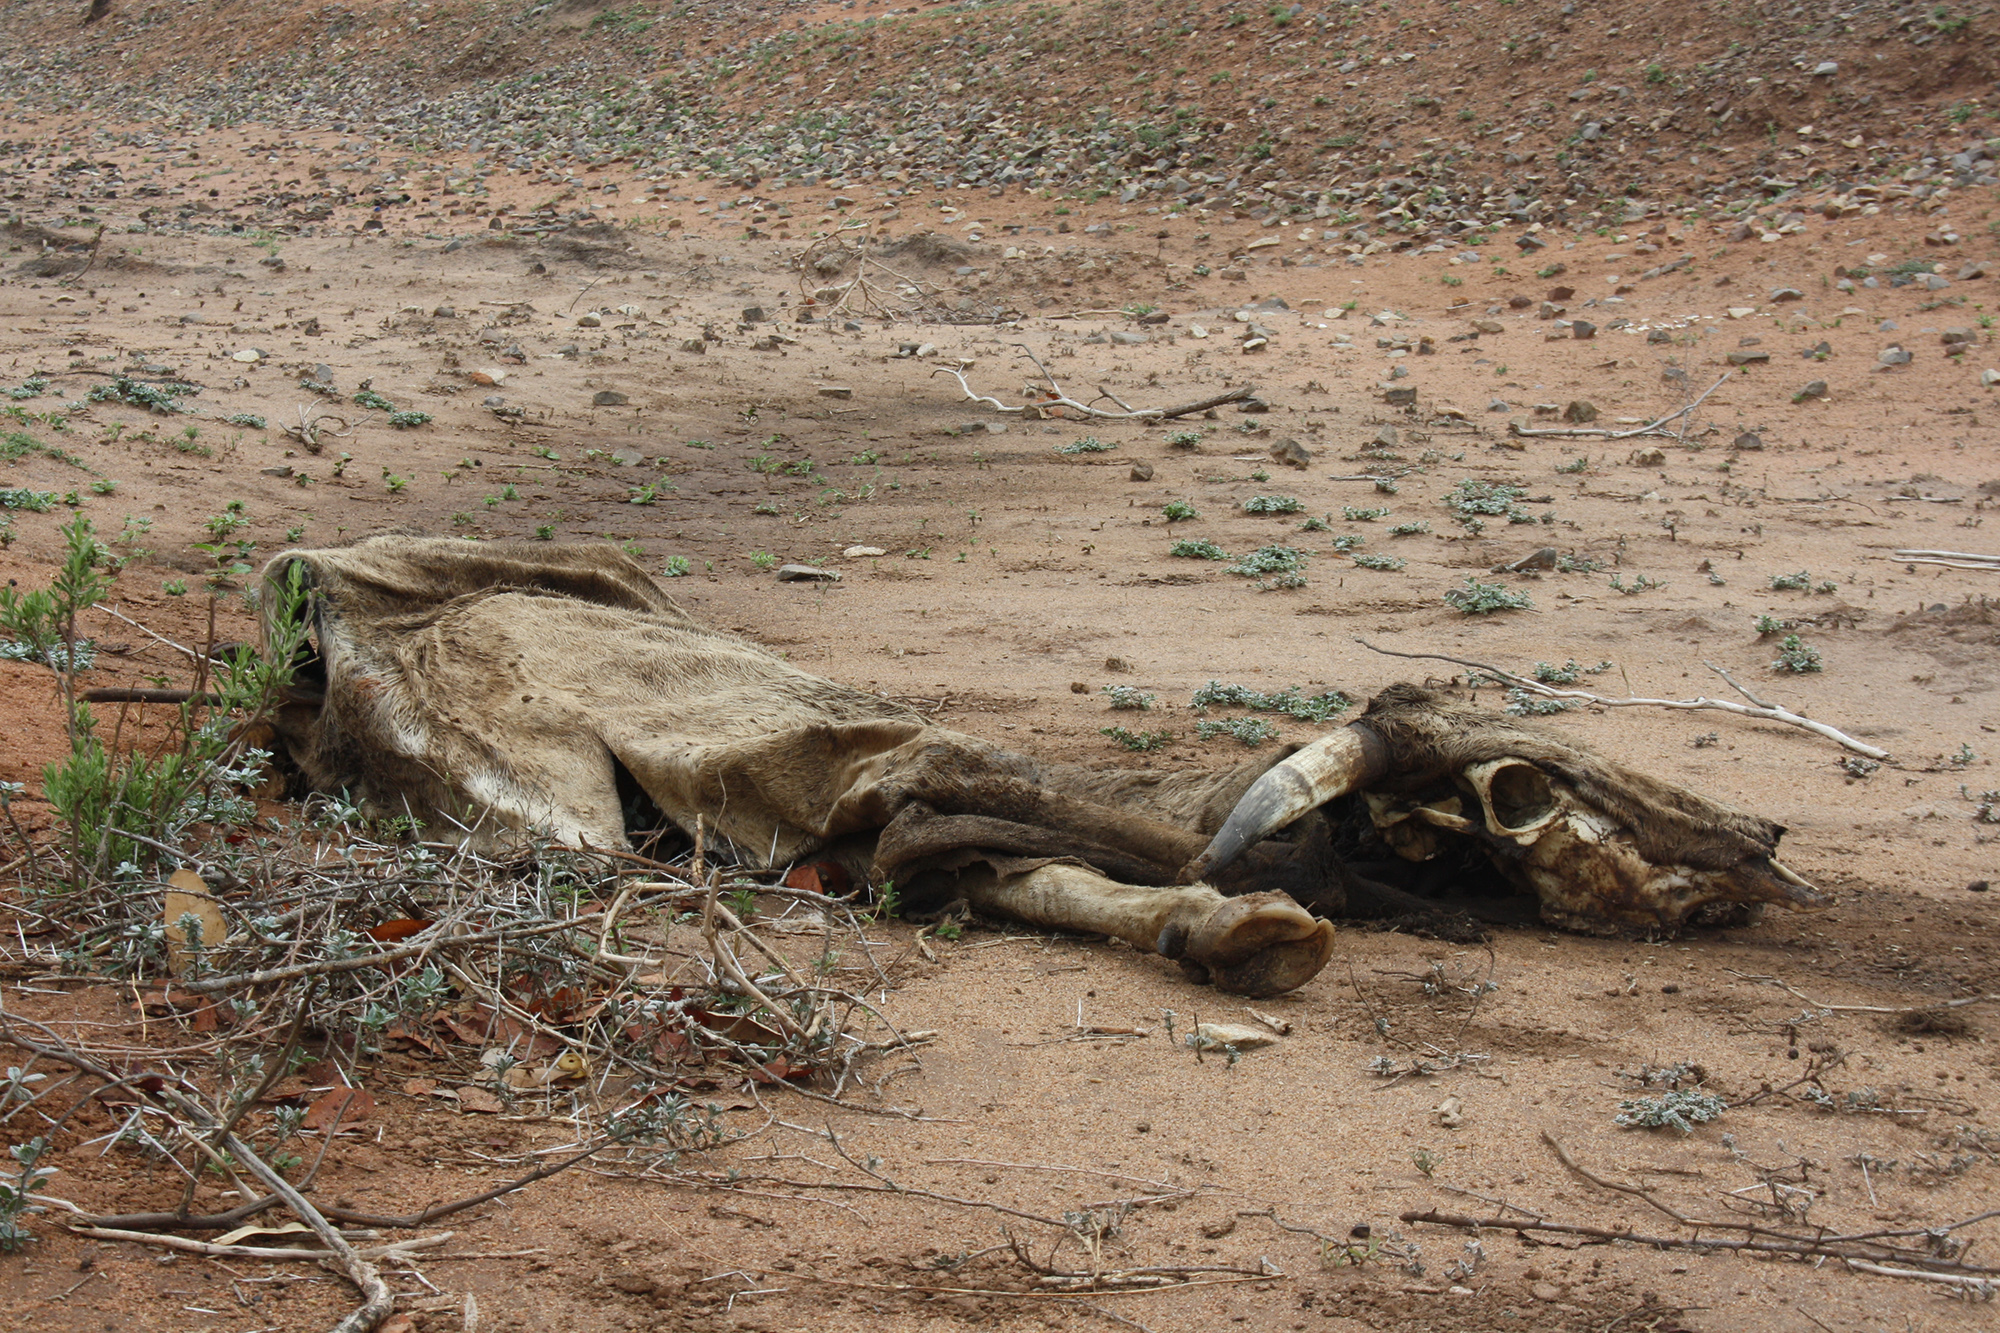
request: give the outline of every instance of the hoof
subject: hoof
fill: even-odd
[[[1298,988],[1318,973],[1331,958],[1334,930],[1330,923],[1317,920],[1287,896],[1263,893],[1230,899],[1215,910],[1188,936],[1184,958],[1207,968],[1214,985],[1223,990],[1253,997],[1268,997]]]

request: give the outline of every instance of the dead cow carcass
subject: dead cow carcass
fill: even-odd
[[[1816,894],[1772,858],[1781,828],[1625,770],[1581,748],[1406,685],[1387,688],[1358,721],[1318,742],[1214,772],[1100,771],[1036,759],[933,725],[896,701],[808,674],[753,643],[695,622],[633,561],[613,548],[379,537],[345,549],[285,552],[265,572],[268,581],[298,578],[312,591],[312,651],[298,697],[279,719],[283,745],[313,788],[349,792],[385,813],[414,815],[433,836],[493,847],[539,832],[571,845],[627,846],[627,811],[641,806],[684,832],[697,826],[757,867],[833,859],[875,884],[895,880],[906,901],[966,899],[974,908],[1043,925],[1119,936],[1229,990],[1268,995],[1301,985],[1329,959],[1333,931],[1298,903],[1341,914],[1356,883],[1333,850],[1355,840],[1421,862],[1450,834],[1477,843],[1510,882],[1537,895],[1549,920],[1590,929],[1671,930],[1709,903],[1817,902]]]

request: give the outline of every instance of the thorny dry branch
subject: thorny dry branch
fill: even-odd
[[[1509,435],[1525,438],[1602,438],[1610,440],[1621,440],[1650,435],[1657,435],[1673,438],[1683,438],[1674,432],[1660,429],[1668,422],[1690,414],[1730,378],[1726,373],[1699,396],[1684,406],[1645,425],[1626,430],[1615,430],[1603,427],[1533,428],[1510,424]]]
[[[1878,761],[1889,759],[1889,752],[1858,740],[1829,725],[1801,715],[1783,707],[1767,703],[1748,705],[1703,696],[1684,700],[1605,696],[1586,691],[1560,688],[1483,663],[1444,654],[1402,652],[1379,647],[1357,636],[1356,641],[1371,651],[1398,658],[1443,661],[1484,673],[1506,684],[1543,697],[1578,701],[1605,707],[1654,707],[1672,710],[1714,710],[1757,719],[1775,721],[1815,733],[1851,751]],[[1703,663],[1748,697],[1755,699],[1718,667]]]
[[[1255,385],[1244,384],[1223,392],[1173,406],[1133,409],[1100,387],[1099,399],[1086,404],[1071,397],[1042,363],[1022,344],[1014,344],[1021,354],[1036,365],[1050,385],[1047,397],[1025,404],[1011,407],[993,396],[977,394],[970,387],[961,368],[939,365],[932,374],[949,374],[957,381],[967,400],[989,406],[999,412],[1009,414],[1033,414],[1037,419],[1061,415],[1061,411],[1074,412],[1094,420],[1162,421],[1190,415],[1251,397],[1255,391]],[[1093,405],[1102,398],[1117,403],[1119,410],[1106,410]]]

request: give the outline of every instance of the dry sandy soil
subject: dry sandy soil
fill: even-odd
[[[1404,678],[1468,692],[1459,668],[1378,657],[1356,641],[1501,665],[1611,661],[1592,689],[1670,699],[1725,691],[1706,663],[1893,756],[1860,777],[1824,739],[1718,713],[1577,709],[1554,722],[1627,763],[1784,822],[1787,863],[1839,899],[1831,910],[1653,942],[1504,928],[1486,950],[1352,927],[1319,980],[1262,1008],[1291,1034],[1232,1062],[1176,1046],[1161,1015],[1247,1022],[1245,1008],[1120,945],[980,925],[915,954],[913,924],[871,929],[898,981],[876,998],[897,1024],[940,1034],[860,1111],[765,1091],[778,1123],[699,1162],[734,1188],[641,1181],[582,1167],[465,1216],[410,1290],[418,1328],[1097,1328],[1898,1330],[1986,1327],[1992,1309],[1832,1264],[1527,1237],[1398,1221],[1424,1208],[1686,1234],[1642,1202],[1568,1174],[1543,1140],[1694,1215],[1749,1217],[1781,1181],[1810,1192],[1809,1223],[1841,1232],[1939,1227],[1990,1208],[2000,1165],[1991,1006],[1902,1014],[2000,990],[1992,825],[1975,819],[2000,743],[1993,574],[1901,561],[1897,549],[1992,550],[1981,524],[2000,487],[1988,307],[2000,275],[1980,188],[1939,215],[1812,216],[1786,236],[1727,242],[1727,225],[1667,216],[1604,232],[1549,229],[1529,256],[1503,231],[1482,264],[1411,251],[1355,255],[1224,210],[1168,218],[1135,205],[843,186],[744,189],[603,167],[596,221],[528,175],[493,174],[486,203],[549,210],[539,230],[339,204],[302,229],[266,198],[341,162],[398,151],[340,134],[238,128],[185,137],[17,110],[0,127],[17,146],[0,341],[6,383],[49,380],[20,410],[0,485],[59,496],[51,512],[15,511],[0,570],[23,587],[46,582],[73,501],[106,538],[147,521],[111,605],[169,640],[203,635],[204,521],[239,504],[257,555],[388,531],[628,542],[689,609],[831,677],[925,703],[943,723],[1037,753],[1101,764],[1220,765],[1238,742],[1195,740],[1190,694],[1207,680],[1367,695]],[[70,1237],[45,1216],[32,1245],[0,1261],[0,1328],[276,1330],[328,1326],[353,1298],[310,1266],[210,1261]],[[377,1109],[331,1148],[316,1193],[387,1212],[479,1190],[573,1133],[560,1108],[468,1115],[406,1088],[469,1068],[471,1047],[361,1068]],[[1062,1232],[990,1206],[1046,1217],[1149,1197],[1104,1244],[1107,1265],[1215,1269],[1150,1293],[1062,1296],[1024,1281],[1008,1233],[1046,1260]],[[1025,348],[1074,395],[1162,405],[1253,382],[1271,410],[1161,426],[1033,419],[965,401],[945,365],[1011,406],[1040,378]],[[903,246],[874,254],[924,294],[805,323],[798,257],[839,218]],[[1735,1108],[1690,1135],[1613,1126],[1642,1069],[1688,1062],[1733,1104],[1819,1068],[1831,1111],[1789,1092]],[[59,1136],[50,1191],[105,1212],[160,1205],[179,1189],[135,1154],[105,1150],[103,1118]],[[29,785],[15,808],[40,827],[39,768],[65,748],[44,668],[0,662],[0,778]],[[16,966],[5,1005],[106,1039],[173,1042],[112,989]],[[1506,423],[1584,399],[1626,430],[1672,412],[1722,378],[1683,438],[1513,439]],[[126,621],[101,618],[93,684],[184,683],[178,656]],[[1181,538],[1309,550],[1304,586],[1271,590],[1168,549]],[[1467,529],[1444,500],[1464,480],[1517,484],[1534,523]],[[87,396],[120,374],[198,385],[172,417]],[[213,214],[186,228],[126,232],[137,182]],[[1466,617],[1442,600],[1472,574],[1529,594],[1534,609]],[[1425,1044],[1487,1058],[1434,1077],[1382,1079],[1366,1067]],[[1422,1268],[1336,1261],[1361,1226],[1421,1249]],[[1793,622],[1825,670],[1784,675],[1758,616]],[[1421,986],[1432,966],[1499,985],[1477,1006]],[[1487,574],[1547,544],[1595,571]],[[1100,733],[1116,723],[1174,733],[1166,748],[1136,759]],[[349,400],[364,387],[435,419],[405,430]],[[901,1185],[958,1201],[839,1188],[871,1183],[828,1140]],[[1119,683],[1158,695],[1153,713],[1112,713],[1100,691]],[[1335,552],[1342,533],[1407,565],[1371,571]],[[777,583],[773,560],[838,569],[838,583]],[[1939,262],[1948,288],[1885,280],[1906,261]],[[1243,500],[1282,493],[1304,504],[1290,517],[1246,514]],[[408,177],[441,181],[473,162],[431,154]],[[315,450],[279,429],[327,413]],[[242,601],[224,600],[221,633],[251,633]],[[1286,438],[1312,452],[1303,471],[1271,459]],[[77,230],[79,196],[118,226]],[[1838,271],[1867,268],[1880,285],[1837,291]]]

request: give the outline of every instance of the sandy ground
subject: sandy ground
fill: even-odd
[[[187,230],[127,234],[128,189],[85,271],[38,273],[44,225],[73,208],[79,175],[28,170],[0,297],[0,358],[8,384],[50,378],[5,426],[36,443],[0,466],[0,486],[67,495],[105,538],[149,519],[112,604],[170,640],[203,635],[204,521],[239,504],[255,554],[391,530],[631,543],[690,609],[828,676],[921,702],[949,726],[1062,759],[1135,763],[1099,732],[1119,722],[1176,733],[1147,763],[1227,763],[1237,742],[1194,740],[1189,694],[1208,679],[1368,695],[1396,679],[1461,681],[1459,668],[1378,657],[1356,640],[1502,665],[1612,661],[1594,689],[1662,698],[1727,692],[1704,664],[1893,754],[1867,777],[1806,732],[1709,713],[1581,709],[1556,721],[1623,761],[1784,822],[1787,863],[1840,899],[1830,911],[1652,943],[1509,929],[1483,951],[1353,928],[1318,981],[1264,1008],[1292,1034],[1231,1064],[1171,1044],[1161,1016],[1244,1019],[1236,1003],[1118,945],[976,928],[922,962],[900,922],[877,927],[884,957],[906,955],[884,1012],[941,1037],[881,1092],[881,1116],[775,1095],[779,1126],[702,1164],[755,1179],[732,1195],[572,1172],[468,1217],[424,1276],[452,1301],[415,1317],[421,1329],[910,1327],[1938,1329],[1985,1326],[1991,1313],[1912,1284],[1781,1260],[1483,1236],[1396,1220],[1404,1210],[1499,1211],[1666,1234],[1670,1219],[1563,1171],[1543,1133],[1591,1170],[1708,1216],[1771,1206],[1773,1178],[1812,1192],[1809,1222],[1842,1231],[1936,1227],[1992,1205],[2000,1076],[1977,1004],[1932,1031],[1880,1012],[1998,991],[1991,827],[1974,820],[1999,745],[1992,574],[1897,561],[1896,549],[1992,550],[1980,526],[2000,474],[1984,315],[2000,277],[1955,278],[1992,246],[1924,247],[1935,220],[1821,219],[1779,242],[1728,244],[1712,225],[1569,237],[1524,256],[1504,232],[1477,265],[1443,253],[1346,256],[1245,218],[1149,216],[1139,208],[824,187],[762,195],[717,222],[728,186],[626,179],[598,224],[562,225],[580,200],[500,174],[487,201],[552,209],[547,235],[491,232],[437,196],[427,218],[337,206],[295,236],[258,194],[337,158],[307,138],[234,132],[122,151],[119,173],[215,212]],[[299,1265],[281,1274],[69,1238],[44,1219],[37,1244],[0,1262],[0,1327],[248,1330],[323,1327],[351,1302],[342,1284]],[[376,1118],[332,1149],[320,1189],[386,1209],[469,1192],[568,1130],[548,1113],[463,1117],[400,1090],[423,1061],[402,1055],[378,1071]],[[1105,1251],[1120,1263],[1233,1268],[1163,1292],[1073,1300],[994,1294],[1010,1231],[1047,1252],[1058,1233],[977,1203],[1046,1216],[1138,1199]],[[916,243],[881,261],[925,286],[928,317],[801,323],[796,256],[837,216]],[[1040,378],[1024,347],[1076,397],[1176,403],[1252,381],[1271,410],[1163,427],[1008,416],[964,400],[944,365],[1012,405]],[[1684,1136],[1612,1125],[1641,1068],[1693,1062],[1732,1103],[1791,1082],[1816,1058],[1838,1111],[1771,1096]],[[62,745],[42,669],[0,662],[0,778],[29,783]],[[62,1143],[54,1189],[91,1207],[134,1208],[177,1188],[135,1156]],[[1726,375],[1686,439],[1510,439],[1509,419],[1552,428],[1573,399],[1628,429],[1673,411]],[[1179,538],[1310,550],[1305,587],[1270,591],[1168,549]],[[183,678],[174,651],[107,617],[94,684]],[[9,984],[8,1005],[139,1029],[107,991],[41,978]],[[13,518],[0,572],[27,587],[45,580],[69,507]],[[1465,529],[1443,499],[1464,479],[1518,484],[1534,524]],[[38,419],[124,373],[200,385],[174,417],[105,401]],[[1407,1042],[1488,1057],[1435,1078],[1378,1079],[1365,1066]],[[1336,1262],[1355,1227],[1421,1245],[1424,1272]],[[1468,618],[1441,599],[1473,574],[1531,594],[1533,610]],[[1836,270],[1940,260],[1951,285],[1835,289]],[[1781,675],[1758,616],[1793,622],[1826,669]],[[973,1203],[820,1188],[869,1180],[830,1149],[825,1128],[896,1183]],[[1420,986],[1431,965],[1500,986],[1477,1007]],[[1597,571],[1486,574],[1548,544]],[[402,431],[348,400],[364,386],[434,421]],[[1152,714],[1111,713],[1099,691],[1118,683],[1158,694]],[[1335,553],[1342,533],[1407,566],[1370,571]],[[58,138],[72,127],[44,117],[0,126],[7,140]],[[837,584],[775,582],[783,561],[837,568]],[[1296,496],[1300,514],[1245,514],[1255,495]],[[316,452],[278,428],[327,413]],[[1546,300],[1597,326],[1589,339],[1540,313]],[[1077,1024],[1146,1028],[1147,1035],[1084,1040]],[[1284,438],[1312,452],[1303,471],[1271,459]],[[1942,331],[1963,326],[1972,348],[1947,357]],[[1802,570],[1825,592],[1769,586]],[[233,601],[221,632],[251,632]],[[1088,435],[1111,451],[1058,453]]]

